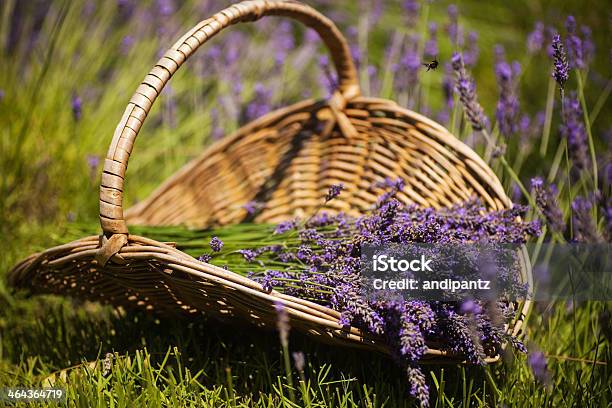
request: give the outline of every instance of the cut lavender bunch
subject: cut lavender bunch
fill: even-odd
[[[448,350],[476,364],[483,364],[486,357],[491,357],[499,353],[503,341],[508,341],[520,350],[525,349],[517,339],[508,337],[503,328],[504,323],[510,322],[512,312],[498,312],[493,319],[489,314],[489,309],[479,301],[474,301],[467,310],[465,304],[421,301],[368,299],[362,293],[361,267],[361,244],[460,243],[472,242],[507,243],[525,243],[526,237],[539,235],[539,224],[517,220],[526,213],[526,208],[517,206],[509,210],[489,212],[477,201],[472,201],[447,209],[437,210],[402,204],[395,198],[404,186],[403,180],[388,179],[372,186],[384,190],[372,212],[357,218],[321,213],[310,218],[305,222],[290,221],[275,228],[283,233],[297,231],[297,241],[293,245],[244,251],[250,261],[275,262],[276,267],[248,276],[261,283],[266,291],[276,290],[324,305],[340,312],[340,325],[358,327],[366,332],[384,337],[398,363],[406,368],[411,385],[411,393],[425,407],[428,402],[428,388],[417,362],[426,354],[428,342],[437,340],[445,343]]]

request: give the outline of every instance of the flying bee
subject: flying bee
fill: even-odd
[[[423,63],[424,66],[427,67],[427,71],[434,70],[438,67],[439,63],[436,56],[431,62],[427,63]]]

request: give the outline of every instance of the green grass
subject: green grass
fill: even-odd
[[[82,407],[131,406],[205,406],[216,407],[289,405],[289,383],[294,383],[297,406],[330,407],[412,407],[404,374],[384,356],[316,344],[293,332],[288,349],[306,354],[305,373],[292,372],[293,382],[288,380],[278,336],[273,332],[259,332],[233,322],[164,319],[51,296],[29,297],[9,291],[3,278],[0,282],[0,386],[40,387],[51,377],[68,392],[68,406]],[[0,277],[17,261],[31,253],[82,235],[81,222],[92,233],[96,233],[98,169],[88,169],[86,155],[103,156],[131,92],[156,60],[156,54],[205,14],[197,1],[186,1],[177,13],[163,22],[147,23],[141,13],[128,22],[118,22],[115,2],[96,2],[94,14],[86,14],[86,1],[56,2],[39,22],[35,16],[37,3],[6,0],[0,6],[0,87],[5,93],[0,110]],[[543,350],[548,357],[548,382],[536,381],[523,354],[486,368],[451,365],[428,367],[433,407],[457,407],[612,406],[610,327],[611,302],[585,302],[568,307],[564,301],[548,305],[538,304],[529,318],[526,333],[529,347]],[[545,57],[525,58],[524,37],[538,18],[561,28],[565,14],[574,12],[580,23],[591,24],[600,51],[583,89],[585,106],[599,114],[592,128],[596,148],[605,153],[602,135],[611,125],[604,72],[610,75],[606,40],[611,37],[605,2],[594,2],[586,7],[579,2],[523,0],[510,5],[500,1],[459,1],[462,24],[480,32],[482,59],[473,71],[482,103],[490,115],[497,97],[492,65],[492,45],[502,41],[510,58],[521,60],[525,69],[521,80],[522,104],[531,114],[547,106],[548,61]],[[223,105],[234,84],[220,75],[227,67],[213,65],[203,50],[172,79],[172,92],[163,94],[149,117],[132,156],[127,181],[127,204],[145,198],[159,183],[203,149],[213,128],[211,108]],[[251,97],[256,80],[273,90],[275,104],[282,105],[299,100],[305,87],[319,97],[317,73],[309,64],[302,73],[287,67],[277,75],[270,60],[253,58],[270,48],[266,40],[275,34],[276,25],[263,23],[254,28],[232,27],[254,38],[240,47],[243,93],[231,102],[240,106]],[[549,174],[558,182],[564,213],[569,214],[570,199],[588,186],[588,180],[575,186],[562,182],[566,169],[563,155],[555,168],[555,151],[561,143],[558,133],[558,100],[549,98],[551,127],[548,148],[541,156],[538,148],[521,158],[514,140],[507,159],[524,183],[532,174]],[[370,32],[368,53],[371,61],[382,61],[389,31],[406,32],[397,1],[388,3],[383,27]],[[14,48],[8,49],[10,13],[18,3],[25,7],[23,32]],[[440,69],[427,80],[426,95],[435,109],[442,105]],[[447,1],[432,2],[429,17],[443,26]],[[69,102],[74,91],[83,98],[82,119],[75,122]],[[225,133],[238,127],[241,119],[225,112],[219,125]],[[28,29],[41,23],[42,40],[30,49]],[[102,361],[108,352],[116,354],[110,375],[103,376]],[[126,55],[120,52],[122,38],[132,34],[136,45]],[[356,6],[349,6],[342,29],[358,21]],[[492,165],[510,191],[510,177],[499,162]],[[440,61],[448,60],[453,47],[443,42]],[[454,129],[462,139],[469,134],[458,122]],[[338,13],[340,6],[321,7]],[[142,9],[155,7],[153,2],[145,2]],[[297,61],[292,54],[287,66]]]

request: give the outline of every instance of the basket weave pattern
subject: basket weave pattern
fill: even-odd
[[[339,197],[329,203],[330,211],[358,215],[370,210],[380,193],[373,185],[387,177],[404,179],[407,188],[397,196],[401,201],[434,208],[447,207],[477,196],[491,210],[508,208],[511,204],[496,176],[480,157],[440,125],[389,100],[360,96],[356,73],[346,41],[332,22],[311,8],[296,2],[254,0],[236,4],[199,23],[171,47],[144,79],[132,97],[115,132],[105,161],[100,190],[100,218],[103,234],[84,238],[31,256],[15,267],[9,277],[12,286],[29,288],[33,293],[57,293],[127,307],[137,307],[169,314],[181,313],[191,315],[204,312],[223,318],[241,318],[259,326],[275,326],[274,302],[283,302],[290,316],[292,327],[325,341],[358,346],[388,352],[384,342],[355,328],[343,328],[339,323],[340,313],[311,302],[276,292],[266,293],[258,283],[227,270],[199,261],[169,245],[128,233],[127,223],[154,225],[183,224],[197,226],[223,225],[245,221],[274,222],[311,214],[320,206],[330,185],[342,182],[346,188]],[[235,23],[256,20],[268,15],[290,17],[316,30],[329,50],[338,74],[339,87],[327,101],[307,100],[267,114],[213,145],[160,186],[150,197],[125,212],[123,208],[123,189],[128,160],[140,129],[153,103],[174,72],[203,44],[223,29]],[[519,333],[529,301],[520,305],[517,320],[507,329],[514,334]],[[251,220],[242,206],[252,200],[263,203],[263,209]],[[437,344],[428,344],[427,357],[443,356],[451,359]],[[526,265],[521,279],[530,282],[530,269]]]

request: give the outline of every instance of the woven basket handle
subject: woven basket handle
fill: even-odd
[[[334,105],[342,107],[344,101],[358,95],[359,91],[356,72],[347,42],[333,22],[310,7],[294,1],[279,0],[281,1],[252,0],[239,3],[231,6],[198,24],[181,38],[165,53],[138,87],[131,99],[115,131],[104,165],[100,190],[100,220],[104,235],[104,243],[106,254],[101,257],[105,263],[127,240],[128,229],[123,214],[123,197],[124,179],[130,154],[139,131],[152,105],[174,72],[203,44],[226,27],[239,22],[257,20],[266,15],[272,15],[290,17],[317,31],[330,52],[339,78],[338,88],[333,97]]]

